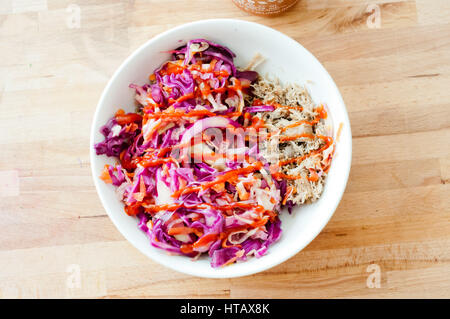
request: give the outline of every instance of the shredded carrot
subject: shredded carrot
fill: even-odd
[[[304,133],[300,134],[299,134],[291,136],[284,136],[280,137],[280,142],[290,141],[295,140],[301,138],[306,138],[313,139],[316,137],[312,134]]]
[[[216,234],[206,234],[200,238],[194,243],[192,245],[193,248],[196,249],[207,245],[214,241],[218,238],[218,235]]]
[[[245,189],[244,187],[244,189],[238,188],[236,188],[239,196],[240,200],[248,200],[250,196],[250,195]]]
[[[125,212],[130,216],[134,216],[138,214],[140,207],[141,207],[140,204],[134,204],[130,205],[125,205],[124,208]]]
[[[292,180],[300,179],[304,178],[300,175],[289,175],[280,172],[274,173],[271,175],[277,179],[285,179]]]
[[[188,254],[193,252],[193,248],[192,245],[186,244],[182,244],[180,247],[180,251],[185,254]]]
[[[269,216],[264,216],[263,218],[259,220],[252,223],[251,226],[251,227],[256,228],[263,226],[268,222],[269,218]]]
[[[202,233],[198,230],[194,228],[188,227],[173,227],[168,230],[168,234],[170,235],[174,235],[187,234],[194,233],[198,235],[199,236],[201,236]]]
[[[315,111],[317,112],[319,117],[322,119],[326,119],[327,117],[327,113],[323,106],[324,105],[319,105],[321,106],[317,107]]]
[[[225,191],[225,183],[223,182],[219,183],[218,183],[212,186],[211,188],[215,191],[219,193]]]
[[[336,135],[336,141],[339,141],[341,133],[343,126],[343,125],[342,121],[339,125]]]
[[[121,114],[117,114],[116,112],[116,117],[115,115],[116,120],[119,125],[124,125],[129,124],[134,122],[138,122],[142,121],[142,116],[136,113]]]
[[[232,244],[228,245],[227,243],[228,241],[228,237],[226,237],[222,239],[222,243],[221,244],[222,248],[238,247],[242,247],[241,245],[237,244]]]
[[[195,97],[194,93],[189,93],[187,94],[182,96],[175,100],[171,99],[169,99],[169,103],[173,104],[178,103],[180,103],[189,99],[191,99]]]
[[[303,108],[302,107],[292,106],[282,105],[278,103],[269,104],[271,103],[268,104],[271,105],[275,107],[276,108],[285,108],[291,110],[303,111]]]
[[[109,167],[111,167],[107,164],[106,164],[103,169],[101,175],[99,176],[104,182],[108,184],[112,184],[112,179],[109,173]]]
[[[307,177],[308,180],[313,182],[317,182],[319,180],[319,176],[315,170],[310,170],[310,176]]]
[[[293,193],[295,189],[293,186],[288,186],[284,197],[282,203],[284,205],[286,205],[287,200]]]
[[[126,114],[124,113],[126,112],[122,109],[118,109],[116,113],[115,112],[115,116],[118,116]]]
[[[144,180],[141,176],[140,179],[140,189],[138,193],[133,194],[133,196],[138,202],[142,202],[145,197],[146,193],[146,187],[144,181]]]

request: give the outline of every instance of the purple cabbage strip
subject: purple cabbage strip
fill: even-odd
[[[172,89],[172,91],[169,98],[176,99],[181,96],[194,92],[194,80],[191,74],[188,70],[183,70],[182,74],[175,74],[165,75],[161,77],[159,83],[163,85]]]
[[[262,105],[258,106],[252,106],[244,108],[245,111],[248,112],[252,113],[253,112],[265,112],[269,111],[270,112],[274,110],[275,108],[273,106],[269,105]]]
[[[232,259],[236,257],[236,253],[241,250],[240,248],[236,247],[231,247],[227,248],[223,248],[215,250],[212,254],[211,259],[211,266],[215,268],[222,266]]]
[[[236,78],[241,79],[245,79],[251,82],[252,83],[256,81],[259,75],[256,71],[237,71],[236,74]]]
[[[123,173],[121,165],[118,165],[114,166],[109,166],[108,171],[112,181],[112,184],[116,186],[120,186],[121,184],[125,182],[125,174]]]

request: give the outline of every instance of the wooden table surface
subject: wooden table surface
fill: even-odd
[[[349,297],[450,297],[450,0],[373,0],[302,0],[289,12],[273,18],[251,16],[235,7],[230,0],[163,1],[55,0],[4,0],[0,7],[0,218],[0,298],[87,297],[97,298],[124,297],[320,298]],[[259,274],[237,279],[201,279],[174,272],[150,260],[129,244],[115,228],[101,205],[92,181],[89,159],[89,134],[91,122],[99,96],[112,73],[129,54],[148,39],[176,25],[205,18],[231,18],[254,21],[270,26],[296,39],[321,61],[335,80],[347,105],[353,132],[353,162],[347,189],[333,218],[322,232],[307,248],[279,266]]]

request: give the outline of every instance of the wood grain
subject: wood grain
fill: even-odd
[[[93,298],[163,297],[282,298],[403,298],[449,298],[450,291],[450,3],[446,0],[356,0],[302,0],[292,9],[280,16],[269,18],[251,16],[235,7],[232,2],[219,0],[177,1],[37,0],[29,1],[5,0],[0,9],[0,189],[0,298],[88,297]],[[97,197],[90,173],[89,152],[89,130],[96,103],[108,79],[126,56],[151,37],[174,26],[199,19],[230,17],[255,21],[275,28],[299,41],[321,61],[335,80],[342,93],[348,109],[354,137],[352,170],[344,197],[331,221],[317,238],[304,250],[286,262],[263,273],[238,279],[219,280],[195,278],[168,270],[149,260],[124,240],[108,218]],[[377,264],[381,271],[381,288],[367,288],[367,266]],[[80,10],[80,28],[70,28],[68,23],[73,5]],[[79,267],[81,282],[79,287],[69,286],[72,267]],[[374,12],[374,6],[379,9],[381,20],[379,29],[367,23]]]

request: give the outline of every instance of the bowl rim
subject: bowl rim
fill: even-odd
[[[283,263],[297,254],[312,242],[325,227],[334,214],[341,200],[347,186],[349,177],[352,159],[352,137],[350,121],[348,115],[347,109],[340,92],[336,84],[331,76],[325,68],[315,56],[298,42],[285,34],[277,30],[262,24],[239,19],[223,18],[216,19],[204,19],[182,24],[169,29],[156,35],[145,42],[136,49],[123,61],[110,78],[103,90],[96,107],[90,130],[90,155],[91,171],[97,193],[99,197],[103,207],[110,219],[125,239],[129,242],[138,250],[153,261],[158,263],[172,270],[193,276],[207,278],[233,278],[251,275],[270,269],[278,265]],[[344,166],[345,172],[344,171],[345,182],[337,199],[331,206],[330,211],[327,217],[322,219],[315,231],[311,232],[301,245],[297,245],[283,255],[283,258],[269,261],[265,264],[257,264],[252,268],[246,271],[241,270],[234,273],[225,275],[220,272],[206,274],[194,271],[195,267],[184,269],[177,268],[173,263],[155,258],[139,247],[135,241],[129,238],[120,225],[120,223],[115,217],[107,208],[106,199],[101,194],[98,175],[92,164],[97,156],[94,150],[96,127],[101,108],[112,85],[118,75],[128,64],[132,60],[144,50],[153,43],[170,34],[191,26],[204,24],[217,23],[231,23],[229,22],[256,26],[280,37],[293,46],[299,48],[304,51],[309,58],[315,60],[332,85],[331,90],[336,91],[338,100],[343,107],[343,123],[346,128],[348,139],[343,143],[348,143],[348,155],[349,159]],[[341,138],[340,143],[343,142]]]

